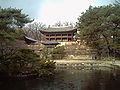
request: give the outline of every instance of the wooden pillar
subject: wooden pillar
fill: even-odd
[[[57,39],[56,33],[54,34],[55,40],[56,41],[57,41],[56,37]]]
[[[67,38],[67,42],[68,40],[68,34],[66,36]]]
[[[61,42],[62,40],[62,33],[60,39],[61,37]]]

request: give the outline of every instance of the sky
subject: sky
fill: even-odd
[[[41,22],[47,25],[51,25],[55,24],[55,23],[60,21],[63,22],[71,22],[75,23],[77,20],[77,19],[81,14],[83,12],[88,9],[90,5],[93,6],[97,6],[106,5],[110,4],[113,0],[0,0],[0,7],[2,8],[6,8],[10,7],[19,9],[23,9],[23,13],[28,14],[31,19],[35,19],[35,21],[40,22]]]

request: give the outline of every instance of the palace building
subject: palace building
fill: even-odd
[[[30,45],[28,44],[33,44],[37,42],[38,40],[33,39],[25,35],[24,34],[24,39],[27,44]]]
[[[49,28],[45,30],[41,30],[42,36],[42,41],[51,41],[64,42],[68,42],[75,41],[75,37],[74,39],[75,33],[77,33],[77,29],[75,29],[71,27],[49,27]]]
[[[77,29],[70,27],[48,27],[47,29],[43,30],[41,30],[41,38],[40,36],[41,40],[41,42],[40,40],[41,44],[42,44],[48,47],[48,48],[52,48],[57,46],[58,45],[62,46],[63,45],[68,45],[69,44],[70,45],[76,42],[75,35],[77,33]],[[34,44],[39,41],[34,39],[33,39],[25,35],[24,38],[26,43],[29,44]]]

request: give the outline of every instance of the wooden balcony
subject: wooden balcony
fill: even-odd
[[[46,38],[72,38],[74,36],[46,36]]]

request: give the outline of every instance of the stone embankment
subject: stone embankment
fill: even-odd
[[[66,45],[65,47],[65,51],[64,49],[65,56],[63,58],[68,60],[73,59],[79,59],[83,60],[84,58],[84,60],[89,59],[93,59],[96,54],[96,50],[89,47],[82,43],[83,44],[78,45],[80,44],[70,45]]]
[[[120,61],[107,61],[93,60],[54,60],[56,63],[56,67],[60,68],[58,67],[63,68],[61,67],[65,68],[70,67],[74,68],[79,67],[83,68],[90,67],[90,68],[93,67],[91,68],[98,67],[106,67],[115,69],[119,69],[120,71]]]

